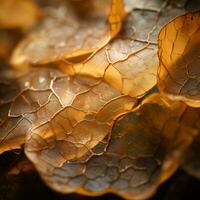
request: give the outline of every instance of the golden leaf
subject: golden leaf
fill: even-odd
[[[101,77],[110,84],[124,94],[127,94],[133,97],[140,98],[156,84],[157,79],[156,75],[157,75],[158,60],[157,55],[157,37],[160,30],[168,21],[185,12],[184,2],[176,3],[173,1],[147,1],[135,0],[133,1],[125,1],[125,6],[129,13],[123,25],[122,31],[117,38],[114,38],[113,41],[98,51],[84,62],[76,63],[66,61],[61,62],[60,67],[61,70],[68,74],[84,74],[99,78]],[[189,1],[188,6],[193,2]]]
[[[0,153],[12,149],[18,148],[25,143],[29,143],[27,151],[42,150],[40,149],[50,148],[54,151],[62,151],[65,161],[79,157],[96,145],[110,132],[114,120],[119,116],[131,110],[136,103],[135,99],[122,94],[118,91],[101,80],[96,79],[86,76],[74,76],[72,77],[65,75],[57,70],[49,68],[39,68],[30,70],[24,74],[13,80],[2,80],[1,83],[0,107],[1,111],[0,132]]]
[[[192,13],[188,13],[184,15],[178,17],[166,25],[161,31],[159,35],[159,50],[158,55],[160,60],[159,64],[158,77],[158,86],[161,92],[165,94],[168,97],[175,100],[181,100],[191,106],[196,107],[200,106],[199,80],[200,52],[200,12],[196,12]]]
[[[34,64],[42,64],[60,60],[74,58],[83,56],[84,57],[90,54],[103,46],[113,37],[119,32],[124,15],[123,6],[123,0],[93,0],[85,1],[79,0],[77,1],[64,1],[60,3],[55,3],[46,8],[44,20],[37,26],[35,31],[34,31],[23,40],[15,50],[12,57],[11,62],[14,66],[19,66],[25,63]]]
[[[62,152],[52,146],[52,150],[48,148],[39,150],[29,151],[30,141],[26,143],[25,151],[27,156],[34,164],[45,182],[53,189],[59,192],[64,193],[74,192],[94,196],[109,192],[117,194],[127,199],[146,199],[154,193],[157,187],[173,173],[179,165],[181,157],[184,151],[191,142],[194,136],[195,131],[187,123],[187,107],[182,103],[168,101],[158,94],[154,94],[144,100],[142,104],[137,107],[134,111],[124,115],[116,121],[111,133],[100,142],[86,154],[78,159],[62,162],[58,162],[64,159]]]

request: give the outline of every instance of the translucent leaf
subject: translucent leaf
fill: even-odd
[[[189,105],[199,106],[198,85],[198,64],[200,39],[199,34],[199,12],[186,14],[173,20],[177,16],[200,8],[199,0],[124,0],[125,9],[127,16],[121,29],[124,12],[123,0],[35,0],[41,8],[43,15],[43,20],[25,38],[16,48],[11,59],[12,64],[20,68],[27,65],[35,65],[34,69],[28,68],[26,72],[0,69],[0,154],[6,151],[21,148],[49,187],[61,193],[69,193],[74,192],[94,196],[110,192],[114,193],[128,199],[146,199],[153,195],[159,185],[174,173],[180,164],[192,175],[199,177],[199,130],[198,126],[199,117],[198,110],[189,107],[181,101],[173,101],[174,99],[183,100]],[[8,58],[16,41],[12,31],[5,29],[0,29],[0,56]],[[157,55],[157,38],[160,31],[159,40],[159,53],[160,63],[158,77],[158,85],[161,92],[172,99],[166,99],[164,95],[154,94],[137,101],[141,97],[154,91],[157,77],[157,69],[159,62]],[[184,81],[180,90],[182,95],[175,90],[166,91],[166,88],[178,89],[174,86],[174,82]],[[9,172],[15,174],[27,169],[23,163]],[[35,22],[27,27],[23,24],[15,27],[24,29],[32,26]],[[59,66],[62,71],[55,70]],[[6,28],[14,28],[14,25]]]
[[[103,77],[105,81],[106,81],[124,94],[127,94],[137,98],[142,96],[156,84],[156,77],[158,64],[157,53],[157,37],[160,30],[164,24],[178,15],[184,13],[186,9],[183,2],[177,2],[177,4],[173,1],[147,1],[136,0],[132,1],[125,1],[125,7],[129,13],[124,23],[122,31],[119,36],[106,46],[82,63],[75,64],[67,62],[61,62],[60,67],[66,74],[85,74],[97,77]],[[188,5],[192,2],[191,0]]]
[[[27,156],[35,165],[40,174],[46,183],[53,189],[62,193],[75,192],[93,196],[100,195],[107,192],[112,192],[121,196],[127,199],[146,199],[154,193],[157,187],[173,173],[179,165],[180,157],[183,153],[185,149],[191,142],[195,131],[190,128],[190,123],[187,123],[187,108],[185,104],[167,101],[158,94],[146,98],[141,105],[132,112],[125,115],[116,121],[111,134],[106,137],[86,154],[78,159],[64,162],[61,165],[59,161],[63,159],[63,155],[56,150],[52,151],[51,149],[29,151],[29,142],[26,143],[25,151]]]
[[[12,149],[18,148],[25,143],[30,143],[27,150],[32,151],[38,151],[42,149],[51,148],[52,151],[61,151],[64,157],[65,161],[78,157],[86,152],[101,141],[109,132],[115,119],[119,116],[128,111],[136,104],[136,100],[128,96],[123,95],[118,91],[101,80],[96,79],[86,76],[74,76],[70,77],[54,69],[49,68],[39,68],[30,70],[16,79],[11,80],[5,78],[1,80],[0,107],[1,112],[0,119],[0,153]]]
[[[113,37],[118,33],[121,27],[121,22],[124,17],[123,4],[123,0],[91,0],[87,1],[80,0],[76,1],[63,1],[55,2],[49,6],[45,7],[45,15],[44,19],[33,32],[24,39],[15,50],[11,61],[13,65],[19,66],[26,63],[34,64],[38,63],[42,64],[64,59],[67,59],[87,56],[107,43]]]
[[[86,62],[73,65],[74,64],[70,65],[63,62],[60,64],[60,68],[66,73],[72,75],[78,74],[91,75],[97,78],[102,78],[111,85],[122,92],[124,94],[129,95],[133,97],[139,97],[143,95],[156,84],[157,59],[154,45],[142,44],[130,39],[117,39],[110,45],[105,47],[98,52],[91,58],[89,58]]]
[[[19,28],[24,30],[33,26],[38,20],[38,19],[40,16],[41,15],[39,7],[31,0],[1,0],[0,11],[0,28]]]
[[[200,12],[195,12],[193,13],[188,13],[177,18],[166,25],[161,31],[159,35],[159,51],[158,53],[160,61],[159,63],[158,80],[158,84],[160,91],[172,99],[178,100],[182,100],[189,105],[195,107],[200,107],[200,101],[199,82],[200,78],[199,74],[200,60]]]

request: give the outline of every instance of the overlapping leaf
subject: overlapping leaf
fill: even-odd
[[[51,148],[54,151],[61,151],[64,155],[64,161],[78,157],[101,141],[109,132],[112,127],[114,119],[125,112],[132,109],[136,102],[136,100],[128,96],[123,95],[103,81],[89,77],[83,76],[69,77],[54,69],[41,68],[32,70],[21,76],[13,81],[6,80],[2,80],[1,85],[1,121],[0,126],[1,138],[0,152],[20,147],[28,138],[30,151],[36,149],[38,150]],[[31,134],[26,133],[31,130]]]
[[[86,154],[78,159],[72,161],[64,162],[58,166],[59,160],[63,159],[62,153],[57,150],[52,151],[51,148],[43,150],[36,150],[29,151],[30,141],[26,143],[25,151],[27,156],[35,165],[45,182],[52,188],[63,193],[76,192],[89,195],[99,195],[106,192],[112,192],[128,199],[145,199],[153,194],[160,183],[170,176],[178,166],[182,154],[191,141],[195,131],[190,127],[191,123],[185,123],[187,118],[187,107],[181,103],[174,103],[166,100],[159,95],[156,94],[149,97],[133,112],[126,114],[116,122],[111,134],[106,137]]]
[[[35,26],[33,31],[23,40],[15,50],[11,60],[12,64],[22,69],[25,65],[37,65],[37,68],[14,71],[1,68],[0,75],[0,153],[10,150],[23,147],[27,156],[34,165],[46,183],[53,189],[62,193],[74,192],[94,196],[110,192],[117,194],[128,199],[146,199],[154,193],[159,185],[169,177],[176,170],[180,163],[189,173],[200,178],[199,168],[199,110],[188,107],[182,102],[172,100],[181,100],[194,107],[199,107],[199,76],[200,16],[199,11],[186,14],[184,12],[198,10],[200,5],[197,0],[164,0],[160,1],[136,0],[124,0],[127,17],[119,34],[124,16],[123,0],[79,0],[75,1],[53,0],[48,1],[36,0],[43,13],[43,20]],[[7,60],[16,42],[14,28],[26,29],[32,27],[36,22],[39,12],[38,7],[30,1],[17,1],[11,5],[10,1],[3,1],[3,7],[10,11],[14,8],[13,12],[7,19],[4,11],[0,15],[0,56]],[[156,84],[158,63],[159,63],[158,80],[158,85],[162,95],[166,95],[170,100],[158,94],[146,96],[142,102],[136,109],[132,110],[137,103],[137,99],[145,95]],[[13,18],[20,9],[25,10],[31,6],[30,15],[26,18],[22,18],[26,13],[17,14],[18,18]],[[157,38],[160,31],[158,43],[159,51],[159,61],[157,57]],[[59,67],[63,72],[54,68]]]
[[[67,62],[61,63],[60,67],[65,73],[72,74],[85,74],[97,77],[102,77],[110,84],[125,94],[128,94],[134,97],[141,97],[156,84],[156,77],[158,64],[157,53],[157,37],[160,30],[165,23],[177,16],[185,12],[184,2],[179,3],[172,1],[139,1],[125,1],[126,8],[129,12],[124,24],[122,32],[119,36],[106,46],[100,50],[94,55],[83,63],[75,64]]]
[[[123,4],[123,0],[92,0],[87,1],[80,0],[76,1],[62,1],[51,3],[45,10],[45,15],[44,19],[30,35],[26,37],[16,49],[13,55],[12,60],[13,65],[21,65],[25,63],[35,64],[36,63],[46,63],[64,59],[74,58],[88,55],[106,44],[112,38],[119,32],[124,15]]]
[[[200,75],[199,77],[200,57],[199,59],[200,51],[200,11],[185,14],[176,18],[163,27],[159,35],[159,50],[158,55],[160,60],[159,64],[158,77],[158,85],[161,92],[169,98],[173,100],[179,100],[183,101],[190,106],[195,107],[200,107],[199,85]],[[195,137],[193,142],[187,150],[183,158],[183,162],[182,164],[185,170],[191,174],[199,178],[200,176],[200,168],[199,147],[198,149],[199,141],[199,127],[198,123],[199,119],[199,109],[195,108],[188,118],[188,121],[196,115],[197,117],[195,126],[198,131],[198,135]]]
[[[160,62],[158,74],[158,85],[161,91],[171,99],[181,100],[185,101],[188,105],[196,107],[200,107],[200,98],[199,85],[200,75],[199,77],[200,55],[200,12],[186,14],[177,18],[165,26],[160,33],[159,38],[159,54]]]

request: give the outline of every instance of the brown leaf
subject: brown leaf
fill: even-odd
[[[24,39],[14,51],[11,61],[13,65],[18,66],[22,65],[26,63],[33,64],[42,64],[56,61],[64,59],[77,58],[75,57],[87,56],[104,45],[119,32],[124,15],[123,6],[123,0],[92,0],[87,1],[80,0],[76,1],[66,1],[54,3],[53,5],[48,6],[45,10],[45,15],[44,19],[33,32]]]
[[[62,193],[75,192],[93,196],[100,195],[107,192],[112,192],[128,199],[145,199],[152,195],[161,182],[165,180],[175,171],[179,164],[180,158],[186,148],[191,142],[194,131],[187,123],[187,107],[182,103],[168,101],[158,94],[154,94],[144,100],[142,104],[132,112],[121,117],[115,124],[111,134],[106,137],[87,154],[73,161],[66,161],[59,165],[59,160],[63,159],[63,155],[58,150],[54,151],[49,149],[31,152],[28,150],[30,143],[27,141],[25,150],[28,157],[35,165],[40,174],[46,183],[53,189]]]
[[[158,64],[157,53],[157,37],[160,30],[164,24],[178,15],[184,13],[186,8],[184,2],[166,1],[145,1],[138,0],[130,1],[126,0],[125,5],[126,9],[129,13],[124,23],[122,31],[119,36],[106,46],[87,59],[85,62],[76,64],[67,62],[61,62],[60,67],[66,74],[85,74],[97,77],[103,77],[104,80],[123,93],[138,98],[142,96],[156,84],[156,77]]]
[[[115,119],[122,114],[130,110],[136,104],[136,100],[128,96],[124,95],[101,80],[96,79],[86,76],[76,76],[70,77],[54,69],[49,68],[39,68],[30,70],[16,79],[12,80],[2,80],[1,85],[1,102],[0,107],[1,111],[0,132],[0,153],[11,149],[20,148],[20,145],[29,142],[28,151],[38,151],[47,148],[54,148],[52,151],[61,151],[64,157],[64,161],[76,158],[88,151],[102,140],[109,132]]]
[[[170,100],[156,93],[143,99],[136,109],[137,99],[145,95],[156,84],[158,61],[157,56],[157,40],[158,34],[164,24],[189,10],[193,11],[200,7],[195,0],[164,0],[160,1],[136,0],[125,0],[125,9],[127,13],[127,17],[119,34],[124,16],[123,0],[67,0],[47,1],[37,0],[43,10],[44,18],[34,29],[19,45],[15,50],[11,60],[13,65],[21,68],[27,65],[38,65],[34,68],[30,68],[25,72],[0,69],[0,153],[23,147],[27,156],[34,165],[45,182],[53,189],[62,193],[74,192],[94,196],[110,192],[114,193],[128,199],[145,199],[150,197],[161,183],[171,176],[180,164],[190,173],[199,177],[198,140],[198,110],[189,107],[182,102],[172,100],[176,99],[185,101],[188,105],[199,106],[198,87],[198,64],[200,37],[199,12],[186,14],[165,25],[159,36],[159,53],[160,63],[158,75],[159,79],[158,84],[161,92],[172,99]],[[4,57],[11,52],[14,45],[8,35],[0,47],[0,54]],[[179,94],[166,92],[168,88],[176,89],[174,82],[184,81],[183,87],[178,88],[184,93]],[[54,69],[59,65],[63,72]],[[170,78],[173,73],[173,82]]]
[[[200,78],[199,74],[200,58],[200,12],[196,12],[192,13],[188,13],[177,18],[166,25],[161,31],[159,35],[159,50],[158,54],[160,61],[158,75],[158,84],[160,91],[170,98],[176,100],[181,100],[191,106],[196,107],[200,107],[200,101],[199,82]]]

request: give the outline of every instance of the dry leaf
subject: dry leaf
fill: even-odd
[[[156,84],[156,77],[158,64],[157,53],[157,37],[160,30],[164,24],[178,15],[184,13],[186,8],[184,2],[176,3],[173,1],[147,1],[136,0],[132,1],[125,1],[126,10],[130,11],[123,25],[123,29],[118,38],[114,39],[113,41],[90,57],[84,62],[76,64],[65,62],[61,62],[60,67],[66,74],[85,74],[97,77],[103,77],[104,80],[123,93],[138,98],[142,96]],[[187,4],[191,5],[192,1]]]
[[[184,15],[178,17],[166,25],[162,30],[159,35],[159,50],[158,54],[160,61],[158,75],[158,84],[160,91],[170,98],[176,100],[181,100],[191,106],[196,107],[200,107],[200,99],[199,84],[200,78],[199,74],[200,60],[200,12],[195,12],[193,13],[188,13]]]
[[[128,96],[123,95],[118,91],[110,86],[106,83],[100,80],[85,76],[77,76],[69,77],[54,69],[49,68],[37,68],[29,71],[18,78],[13,80],[1,80],[0,108],[1,110],[0,133],[0,153],[12,149],[18,148],[27,141],[29,144],[28,150],[32,151],[56,147],[51,151],[62,151],[65,161],[79,157],[101,141],[109,132],[115,119],[120,115],[130,110],[136,104],[136,100]],[[46,144],[45,140],[49,141]]]
[[[8,16],[4,11],[0,13],[0,57],[7,61],[10,54],[18,39],[14,28],[26,30],[35,24],[40,11],[44,14],[43,18],[15,49],[11,59],[12,64],[21,69],[25,66],[31,67],[23,70],[10,70],[5,67],[0,68],[0,154],[6,151],[21,148],[49,187],[61,193],[68,193],[72,192],[95,196],[110,192],[117,194],[126,199],[146,199],[153,195],[159,185],[173,174],[180,164],[191,174],[199,178],[200,174],[199,143],[199,110],[188,106],[179,100],[185,101],[189,105],[196,107],[200,105],[198,90],[199,84],[198,72],[200,49],[200,12],[183,13],[200,9],[200,4],[195,0],[151,0],[111,0],[48,0],[34,0],[39,4],[40,9],[31,0],[3,1],[2,7],[14,13]],[[16,174],[30,167],[25,160],[9,172]],[[150,95],[155,87],[158,75],[158,87],[163,95],[156,93]],[[159,58],[157,58],[157,40],[158,34]],[[122,28],[122,21],[125,17],[124,8],[127,15]],[[26,9],[31,9],[27,17]],[[62,71],[54,69],[58,66]],[[142,100],[136,100],[146,95]],[[16,19],[12,17],[17,15]],[[158,63],[159,67],[157,76]]]
[[[44,20],[38,26],[35,31],[34,31],[23,40],[15,50],[11,62],[13,65],[18,66],[22,65],[26,63],[33,64],[42,64],[57,61],[63,59],[67,59],[87,56],[104,45],[119,32],[124,15],[123,4],[123,0],[91,0],[87,1],[79,0],[77,1],[72,1],[54,2],[54,4],[46,7]]]
[[[195,130],[192,129],[187,122],[187,113],[185,104],[177,102],[171,102],[166,100],[158,94],[154,94],[144,100],[142,104],[132,112],[121,117],[115,124],[111,134],[106,137],[86,154],[78,159],[61,163],[58,161],[63,159],[62,153],[54,150],[49,149],[29,151],[29,142],[26,143],[25,151],[27,156],[33,163],[46,183],[53,189],[62,193],[75,192],[93,196],[100,195],[107,192],[111,192],[119,195],[127,199],[145,199],[153,194],[160,183],[167,179],[176,169],[179,164],[180,157],[183,153],[185,149],[191,142]]]

